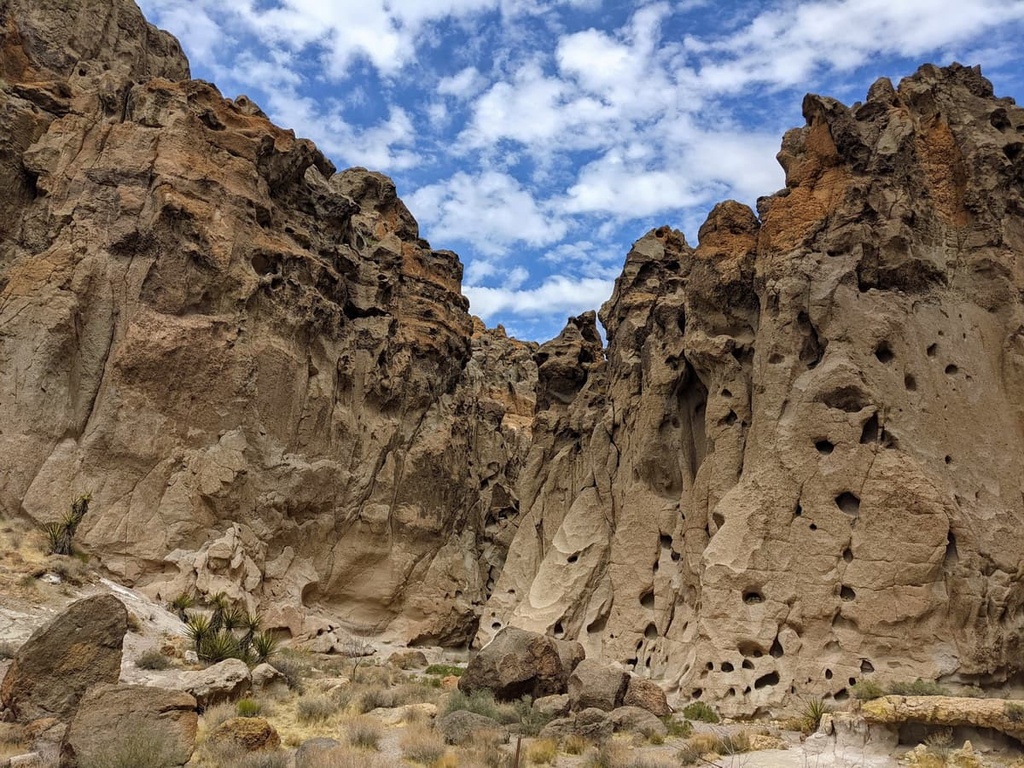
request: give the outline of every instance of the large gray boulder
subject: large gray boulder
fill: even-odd
[[[135,685],[114,685],[106,684],[91,688],[84,696],[66,734],[61,750],[61,766],[106,764],[103,760],[114,760],[119,765],[127,765],[145,759],[145,765],[163,768],[175,768],[188,762],[194,750],[198,720],[195,697],[181,691]]]
[[[592,708],[610,711],[621,705],[626,691],[629,678],[623,670],[598,661],[586,659],[579,663],[569,678],[568,688],[571,710],[576,711]]]
[[[460,690],[467,692],[483,689],[491,690],[497,699],[510,700],[527,695],[537,698],[565,692],[567,680],[564,663],[555,640],[544,635],[512,627],[506,627],[471,660],[458,685]]]
[[[120,675],[123,639],[127,629],[127,611],[122,603],[113,595],[99,595],[75,602],[50,622],[37,630],[19,650],[0,687],[0,702],[19,722],[52,717],[66,721],[73,714],[86,690],[95,685],[117,682]]]

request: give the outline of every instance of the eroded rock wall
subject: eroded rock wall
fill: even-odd
[[[608,334],[607,362],[600,362],[591,316],[573,319],[562,336],[542,347],[534,440],[520,489],[523,517],[477,638],[481,642],[506,623],[580,639],[587,649],[669,682],[684,696],[720,701],[727,712],[750,713],[812,693],[843,699],[858,679],[1006,682],[1021,671],[1024,421],[1021,198],[1024,110],[998,98],[978,71],[955,65],[947,70],[926,66],[895,88],[886,79],[874,84],[866,102],[852,107],[812,95],[803,102],[807,126],[786,133],[779,158],[787,174],[787,189],[759,202],[760,217],[736,202],[715,207],[692,249],[680,233],[663,227],[637,241],[601,317]],[[552,361],[573,358],[568,374],[544,376]]]
[[[189,80],[187,63],[173,38],[152,28],[132,2],[6,0],[0,7],[0,137],[0,215],[0,507],[51,520],[79,493],[92,492],[93,510],[80,528],[82,541],[116,577],[166,598],[187,587],[261,604],[272,622],[301,637],[335,626],[412,641],[464,643],[475,633],[478,610],[504,559],[517,504],[514,487],[532,423],[536,369],[530,346],[474,325],[460,290],[461,266],[454,253],[430,249],[388,178],[359,168],[338,174],[314,145],[274,126],[249,99],[227,100],[209,83]]]

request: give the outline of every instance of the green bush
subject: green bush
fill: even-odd
[[[196,601],[194,595],[190,592],[181,592],[171,600],[168,605],[168,609],[176,613],[183,622],[188,622],[188,610],[194,606]]]
[[[680,720],[670,715],[661,718],[662,723],[666,726],[668,737],[688,738],[693,732],[693,726],[691,722],[687,720]]]
[[[337,713],[340,707],[338,703],[326,696],[308,696],[300,698],[297,703],[297,717],[302,723],[319,722],[325,721]]]
[[[135,664],[137,668],[148,670],[162,670],[167,669],[170,665],[170,660],[158,650],[153,649],[145,652],[137,658]]]
[[[886,691],[880,684],[875,681],[866,679],[861,679],[851,689],[851,693],[854,698],[863,701],[879,698],[886,695]]]
[[[82,520],[88,511],[91,498],[89,493],[76,498],[70,509],[59,522],[45,524],[44,529],[48,542],[48,554],[70,556],[74,552],[73,539]]]
[[[426,674],[435,676],[444,677],[451,676],[460,677],[465,673],[465,668],[449,664],[430,664],[425,670]]]
[[[683,710],[684,717],[691,720],[709,723],[716,723],[720,722],[720,718],[717,712],[711,706],[704,702],[700,701],[696,701],[686,706]]]
[[[238,701],[236,705],[237,716],[249,718],[259,716],[262,710],[262,704],[254,699],[244,698]]]
[[[943,696],[948,694],[945,688],[935,681],[925,681],[919,678],[913,682],[907,683],[893,683],[890,687],[890,693],[894,695],[907,696]]]

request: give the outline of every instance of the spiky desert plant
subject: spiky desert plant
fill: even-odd
[[[221,627],[225,630],[232,631],[244,626],[245,618],[245,612],[239,608],[234,606],[230,606],[222,612],[221,621]]]
[[[194,606],[196,601],[194,595],[190,592],[181,592],[172,599],[168,605],[169,609],[177,613],[182,622],[188,622],[188,615],[187,611]]]
[[[229,631],[221,630],[207,635],[197,647],[197,654],[203,661],[218,662],[232,658],[240,658],[244,660],[245,655],[236,638]]]
[[[823,716],[831,711],[831,707],[827,702],[820,698],[814,698],[805,701],[802,714],[805,725],[805,729],[809,734],[815,731],[819,728]]]
[[[250,647],[250,651],[254,659],[258,663],[265,663],[277,652],[279,644],[277,639],[271,632],[259,632],[252,636]]]
[[[193,644],[194,648],[198,655],[201,646],[208,637],[214,633],[211,621],[207,615],[199,613],[188,614],[185,622],[186,626],[186,635]]]
[[[231,603],[227,595],[223,592],[219,592],[208,598],[208,605],[212,608],[211,623],[211,627],[217,633],[223,626],[224,617],[225,613],[231,609]]]
[[[49,554],[62,555],[73,555],[73,540],[78,528],[88,511],[91,498],[91,494],[84,494],[73,501],[70,510],[64,514],[59,522],[46,524],[43,528],[48,540]]]

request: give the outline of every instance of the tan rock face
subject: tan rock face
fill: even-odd
[[[855,109],[812,95],[803,104],[808,126],[787,133],[779,158],[787,172],[787,189],[760,202],[760,219],[736,202],[719,205],[702,228],[697,249],[665,227],[637,241],[602,316],[609,338],[606,363],[580,363],[577,378],[541,376],[533,445],[519,493],[524,514],[481,628],[480,642],[506,623],[581,639],[589,658],[604,656],[666,681],[684,696],[720,700],[726,712],[750,712],[784,703],[792,693],[844,697],[865,674],[887,681],[938,678],[997,683],[1019,672],[1022,435],[1021,338],[1021,145],[1024,111],[998,98],[976,70],[926,67],[894,88],[883,79]],[[581,355],[590,332],[585,319],[577,319],[538,356]]]
[[[132,2],[0,0],[0,457],[0,511],[47,521],[84,491],[94,500],[78,535],[111,574],[164,600],[188,588],[245,602],[297,638],[331,644],[361,634],[440,644],[484,643],[508,625],[581,642],[589,658],[617,662],[682,696],[716,699],[727,714],[751,713],[811,694],[843,698],[861,677],[1001,683],[1020,673],[1024,375],[1022,178],[1024,114],[972,69],[925,67],[896,87],[883,79],[853,108],[813,95],[804,100],[805,126],[786,133],[779,156],[788,186],[752,210],[731,201],[715,207],[691,248],[681,233],[663,226],[637,241],[601,317],[610,343],[603,349],[593,313],[572,319],[559,337],[538,348],[485,329],[467,313],[457,256],[426,244],[389,179],[359,168],[337,173],[314,145],[272,125],[249,99],[226,100],[209,84],[193,81],[176,42],[146,24]]]
[[[0,176],[0,454],[18,459],[0,463],[0,509],[48,520],[82,487],[93,493],[93,507],[78,536],[115,576],[164,600],[191,588],[261,605],[270,621],[300,637],[326,629],[307,617],[319,612],[344,630],[451,644],[466,643],[476,630],[476,615],[502,565],[517,507],[514,484],[532,422],[536,368],[530,347],[473,324],[460,291],[461,266],[453,253],[430,249],[388,178],[358,168],[339,174],[312,144],[276,127],[248,100],[227,101],[209,84],[193,81],[175,40],[149,26],[131,3],[7,1],[3,8]]]

